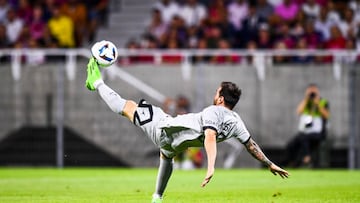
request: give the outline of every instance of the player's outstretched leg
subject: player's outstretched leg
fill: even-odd
[[[128,100],[123,99],[122,97],[109,87],[106,85],[102,79],[100,70],[96,61],[94,58],[91,58],[87,66],[87,77],[85,85],[90,91],[95,91],[96,89],[101,97],[113,112],[123,115],[128,118],[132,123],[133,120],[134,112],[136,111],[137,105],[135,102]]]

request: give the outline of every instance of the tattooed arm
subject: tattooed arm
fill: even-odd
[[[275,175],[279,174],[282,178],[288,177],[289,175],[289,173],[283,169],[279,167],[268,159],[262,151],[258,144],[251,138],[250,137],[249,141],[244,144],[245,145],[248,152],[255,158],[261,162],[268,167],[271,172]]]

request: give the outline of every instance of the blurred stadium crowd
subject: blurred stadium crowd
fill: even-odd
[[[257,49],[279,49],[283,50],[292,49],[343,49],[354,50],[360,43],[359,39],[360,11],[360,0],[347,1],[343,0],[197,0],[185,0],[181,1],[167,0],[160,0],[152,7],[151,19],[141,40],[130,39],[126,47],[130,49],[152,49],[156,48],[167,49],[195,48],[202,49],[227,49],[236,48],[252,50]],[[331,62],[333,57],[314,57],[310,56],[284,57],[274,57],[274,62],[296,62],[300,63],[313,62]],[[242,58],[238,56],[216,56],[214,57],[202,57],[201,60],[216,63],[238,63]],[[152,62],[154,58],[146,56],[131,57],[128,62]],[[181,61],[181,56],[164,56],[162,62],[176,63]],[[353,57],[351,61],[359,61],[359,57]]]
[[[108,10],[108,0],[0,0],[0,48],[69,48],[80,47],[85,43],[91,43],[95,38],[97,28],[100,23],[106,22]]]
[[[144,34],[128,41],[126,47],[133,50],[143,49],[224,49],[279,49],[283,50],[296,49],[355,50],[360,47],[360,0],[177,0],[158,0],[153,7],[148,9],[151,14]],[[0,0],[0,48],[66,48],[83,47],[93,43],[99,25],[106,26],[108,18],[109,0]],[[274,57],[274,63],[293,62],[299,63],[316,62],[324,63],[333,61],[333,57],[316,57],[307,55],[305,56],[288,57],[278,56]],[[228,55],[229,56],[195,57],[195,59],[219,64],[224,63],[238,63],[242,60],[240,56]],[[123,63],[146,62],[154,62],[154,56],[130,56],[119,61]],[[169,63],[178,63],[182,61],[182,56],[171,55],[162,57],[162,62]],[[346,59],[352,62],[360,61],[358,56]]]

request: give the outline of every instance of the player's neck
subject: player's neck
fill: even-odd
[[[230,108],[223,103],[219,103],[215,105],[217,106],[221,106],[229,110],[232,110]]]

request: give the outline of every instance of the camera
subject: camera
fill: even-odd
[[[313,121],[309,122],[305,124],[305,128],[311,128],[313,126],[313,122],[311,122]]]
[[[309,95],[309,99],[314,99],[317,95],[315,92],[311,92]]]
[[[313,117],[309,115],[305,116],[303,121],[304,123],[304,127],[307,128],[311,128],[313,125]]]

